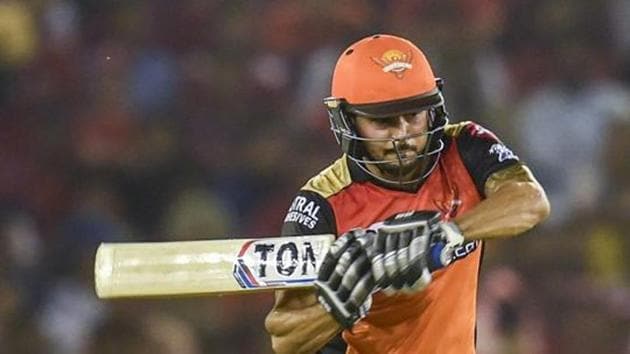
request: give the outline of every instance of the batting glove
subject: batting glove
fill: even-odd
[[[378,230],[378,236],[371,249],[370,256],[372,271],[376,284],[388,295],[401,291],[410,293],[420,291],[427,287],[432,279],[429,264],[430,250],[434,233],[438,232],[440,223],[440,213],[432,211],[417,211],[398,214],[387,220]]]
[[[359,229],[355,229],[343,235],[335,241],[326,255],[321,265],[315,285],[317,289],[318,300],[327,311],[345,328],[349,328],[362,318],[366,316],[372,302],[371,295],[375,286],[374,278],[372,277],[370,261],[366,252],[374,238],[376,232]]]

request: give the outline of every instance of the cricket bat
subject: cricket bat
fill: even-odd
[[[329,247],[336,237],[332,234],[307,236],[212,240],[202,241],[112,243],[102,243],[98,248],[95,258],[95,290],[99,298],[153,297],[199,295],[217,295],[240,292],[252,292],[291,287],[310,287],[317,276],[317,272]]]

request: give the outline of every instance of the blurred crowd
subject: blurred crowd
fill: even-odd
[[[0,353],[102,354],[117,353],[271,353],[262,322],[273,301],[271,294],[188,299],[99,301],[93,292],[93,256],[98,243],[105,241],[153,241],[277,235],[293,194],[311,176],[339,156],[321,100],[328,95],[331,72],[340,50],[365,35],[381,32],[397,34],[413,40],[426,52],[437,74],[445,79],[447,105],[453,121],[474,120],[496,132],[533,170],[549,193],[553,217],[544,225],[517,239],[487,242],[479,293],[478,353],[630,353],[630,47],[630,1],[458,0],[451,1],[405,0],[220,1],[212,0],[0,0],[0,337]]]

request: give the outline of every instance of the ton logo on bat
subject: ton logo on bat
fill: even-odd
[[[254,288],[282,286],[298,286],[302,284],[309,284],[316,279],[318,262],[320,258],[320,247],[314,247],[311,241],[282,241],[276,240],[252,240],[245,243],[242,247],[235,262],[233,274],[241,287],[249,289]]]

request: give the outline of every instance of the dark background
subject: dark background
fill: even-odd
[[[446,80],[447,105],[454,121],[474,120],[493,130],[528,163],[548,191],[553,215],[547,223],[519,238],[489,242],[480,284],[478,353],[630,353],[630,100],[630,4],[627,0],[569,1],[519,0],[391,1],[346,0],[292,1],[131,0],[0,0],[0,353],[181,353],[270,353],[270,345],[262,323],[271,303],[271,294],[207,298],[103,302],[95,298],[92,281],[93,251],[100,241],[140,241],[276,235],[294,193],[311,176],[339,156],[320,100],[329,94],[329,77],[339,52],[361,37],[378,32],[400,34],[416,42],[428,55],[437,74]]]

